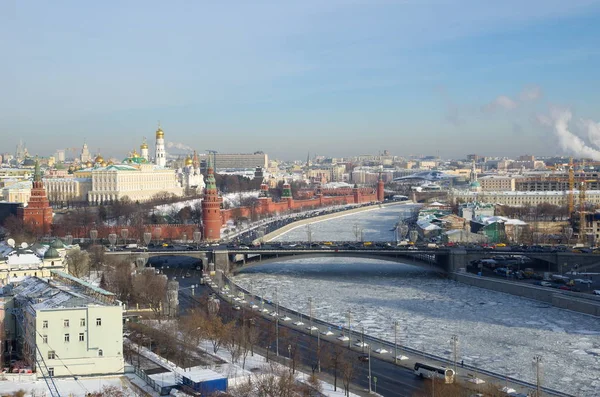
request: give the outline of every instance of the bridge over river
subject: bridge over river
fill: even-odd
[[[214,263],[216,268],[232,274],[245,266],[271,262],[275,260],[297,259],[304,257],[329,256],[364,258],[378,259],[432,268],[442,272],[450,273],[466,267],[471,262],[499,255],[517,255],[529,258],[533,261],[527,267],[533,267],[540,271],[559,272],[570,268],[577,264],[581,267],[593,265],[600,263],[600,256],[593,254],[566,252],[499,251],[456,248],[422,249],[409,250],[403,247],[392,247],[388,249],[364,247],[360,249],[309,247],[288,249],[257,247],[248,249],[230,248],[219,246],[212,249],[177,251],[169,250],[142,252],[119,251],[106,253],[107,255],[129,257],[134,263],[138,257],[150,258],[154,257],[181,256],[196,258],[204,269],[210,263]]]

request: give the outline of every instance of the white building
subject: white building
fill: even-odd
[[[85,145],[83,145],[80,157],[80,162],[84,164],[92,160],[92,157],[89,151],[88,147],[86,143],[83,144]]]
[[[66,251],[63,244],[60,240],[56,240],[49,245],[35,244],[31,246],[24,244],[14,247],[4,242],[0,242],[0,286],[27,276],[46,277],[50,277],[50,270],[56,270],[67,271],[67,266],[65,260]]]
[[[174,170],[165,168],[151,164],[140,164],[136,166],[126,165],[111,165],[104,167],[97,167],[91,171],[92,188],[88,193],[88,203],[97,204],[112,202],[119,200],[126,196],[133,201],[146,201],[150,199],[158,193],[164,192],[173,194],[177,196],[183,196],[184,190],[178,182],[176,174]]]
[[[164,140],[164,133],[159,124],[159,126],[156,132],[155,160],[156,165],[161,167],[165,167],[166,163],[166,154]]]
[[[6,334],[18,340],[22,340],[22,353],[24,361],[36,372],[52,376],[74,376],[116,374],[124,371],[122,324],[123,307],[120,301],[116,300],[114,294],[86,283],[63,272],[53,271],[51,279],[29,277],[2,288],[1,305],[5,308],[14,307],[13,315],[3,312],[3,324]],[[41,364],[43,358],[45,367]]]
[[[177,178],[181,187],[183,188],[186,194],[193,195],[202,193],[205,186],[204,178],[201,172],[199,160],[196,153],[194,153],[195,162],[189,155],[185,160],[184,166],[178,169],[177,170]]]
[[[464,202],[472,201],[476,200],[482,202],[512,206],[521,206],[530,205],[535,206],[543,203],[547,203],[559,206],[563,206],[567,204],[568,196],[568,191],[505,191],[483,192],[462,191],[454,190],[452,194],[453,200],[460,200]],[[595,205],[600,205],[600,190],[588,190],[586,193],[586,202]],[[579,191],[575,190],[573,195],[576,206],[578,205],[579,197]]]

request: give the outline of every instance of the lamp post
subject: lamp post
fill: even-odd
[[[64,241],[67,246],[70,246],[72,244],[73,240],[73,236],[70,234],[66,234],[64,238]]]
[[[158,245],[160,241],[162,231],[160,227],[158,227],[154,229],[153,233],[156,240],[156,244]]]
[[[394,363],[396,363],[397,365],[398,352],[397,335],[399,322],[396,319],[394,322],[394,338],[395,352]]]
[[[197,251],[199,248],[199,243],[201,239],[201,232],[198,230],[197,230],[193,232],[193,240],[196,244]]]
[[[309,325],[310,335],[312,335],[312,327],[313,325],[312,320],[313,316],[312,311],[312,306],[313,298],[311,297],[308,298],[309,306]]]
[[[348,332],[349,334],[348,347],[351,347],[351,313],[350,309],[347,313],[348,323]]]
[[[92,241],[92,245],[95,245],[95,241],[98,235],[98,231],[95,229],[91,229],[89,233],[90,233],[90,237]]]
[[[365,325],[361,326],[361,342],[362,350],[362,354],[364,354],[365,347],[364,336],[364,326]]]
[[[457,372],[457,358],[458,340],[458,336],[456,335],[452,335],[451,339],[453,347],[453,354],[454,370],[455,375]]]
[[[114,248],[116,244],[117,239],[117,235],[114,233],[110,233],[108,236],[108,238],[110,246]]]
[[[144,242],[146,246],[147,248],[150,242],[151,242],[152,236],[151,232],[144,232],[143,237]]]
[[[542,358],[540,355],[536,355],[533,359],[533,365],[535,373],[536,379],[536,393],[535,397],[541,397],[541,372]]]
[[[371,379],[372,379],[371,370],[371,349],[369,345],[368,350],[368,371],[369,389],[369,394],[373,393],[372,392]]]
[[[123,240],[123,244],[126,245],[127,243],[127,239],[129,234],[129,230],[125,228],[124,228],[120,230],[121,237]]]

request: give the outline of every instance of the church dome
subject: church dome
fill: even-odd
[[[102,156],[100,155],[99,155],[95,158],[94,162],[96,163],[100,163],[104,162],[104,160]]]
[[[140,149],[143,150],[148,149],[148,144],[145,142],[141,144]]]
[[[50,245],[51,248],[60,249],[64,248],[64,246],[63,242],[59,239],[55,239]]]
[[[50,247],[44,254],[44,259],[55,259],[60,258],[60,255],[57,249],[52,247]]]
[[[156,139],[160,139],[164,138],[164,134],[163,130],[159,127],[156,132]]]
[[[188,155],[185,160],[185,166],[191,166],[193,162],[190,156]]]
[[[481,187],[481,183],[480,185],[479,181],[474,181],[470,183],[470,187],[473,188],[477,188]]]
[[[87,163],[85,164],[87,168],[89,168],[93,166],[92,162],[91,161],[87,161],[89,162],[85,162]]]

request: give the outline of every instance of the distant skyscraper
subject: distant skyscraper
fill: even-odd
[[[89,161],[91,161],[91,155],[89,151],[88,147],[86,143],[84,143],[82,149],[81,153],[80,158],[81,163],[86,163]]]
[[[17,161],[21,162],[27,157],[28,153],[26,148],[25,145],[21,139],[19,143],[16,148],[16,152],[15,156]]]
[[[65,150],[61,149],[58,149],[55,156],[57,162],[64,162],[65,160]]]
[[[164,133],[159,124],[156,134],[155,158],[155,164],[164,168],[166,164],[166,156],[164,140]]]

